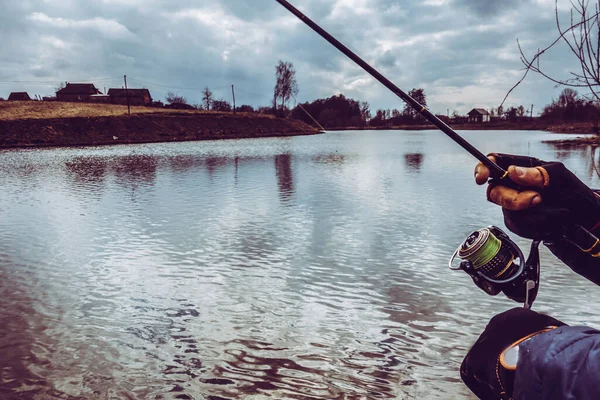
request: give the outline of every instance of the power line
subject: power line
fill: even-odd
[[[0,84],[13,84],[18,83],[25,84],[54,85],[59,84],[64,81],[58,79],[54,81],[36,81],[24,80],[0,81]],[[114,80],[121,79],[121,77],[107,77],[103,78],[88,78],[84,79],[70,80],[71,82],[92,81],[101,81]]]
[[[196,91],[201,91],[205,89],[203,88],[189,87],[181,87],[169,85],[154,83],[147,81],[135,78],[129,78],[130,81],[151,86],[163,87],[163,88],[179,90]],[[214,91],[217,90],[223,90],[228,89],[231,87],[229,86],[223,86],[225,87],[221,87],[210,89]]]

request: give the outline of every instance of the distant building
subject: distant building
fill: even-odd
[[[90,100],[89,101],[93,103],[99,103],[106,104],[111,102],[110,96],[105,94],[96,94],[90,96]]]
[[[442,121],[447,124],[449,124],[451,123],[451,119],[448,116],[444,115],[439,115],[439,114],[435,116],[440,119]]]
[[[148,89],[134,89],[110,88],[108,91],[108,95],[110,98],[110,102],[114,104],[127,104],[127,98],[129,98],[129,104],[132,105],[144,106],[148,106],[152,105],[152,98]]]
[[[9,101],[28,101],[32,100],[28,94],[27,92],[11,92],[8,98]]]
[[[479,108],[475,108],[468,113],[469,121],[469,122],[474,123],[485,123],[490,121],[490,114],[485,109]]]
[[[68,83],[65,87],[61,89],[56,92],[56,97],[58,101],[77,102],[89,102],[92,95],[101,94],[101,93],[93,84],[87,83]]]

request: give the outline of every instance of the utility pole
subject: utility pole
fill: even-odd
[[[533,119],[533,110],[534,106],[533,104],[531,105],[530,118]]]
[[[232,89],[233,103],[233,114],[235,117],[236,113],[236,103],[235,98],[234,85],[232,85]]]
[[[126,75],[124,75],[124,80],[125,88],[126,98],[128,109],[128,114],[130,117],[130,103],[129,99],[128,92],[127,84]]]

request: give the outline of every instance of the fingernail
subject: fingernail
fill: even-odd
[[[541,197],[540,196],[536,196],[532,199],[531,204],[535,206],[535,205],[539,205],[542,201]]]
[[[516,174],[520,177],[524,176],[526,171],[525,170],[524,168],[520,167],[514,167]],[[540,200],[541,202],[541,199]]]

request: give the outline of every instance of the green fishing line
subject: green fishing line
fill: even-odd
[[[487,268],[483,269],[483,273],[491,272],[499,266],[498,262],[505,264],[499,260],[494,261],[494,260],[501,250],[502,244],[501,240],[496,237],[488,228],[473,232],[464,242],[459,252],[459,256],[461,259],[470,261],[473,268],[478,269],[487,266]]]
[[[467,258],[472,262],[474,268],[477,269],[484,266],[492,260],[498,253],[501,247],[502,243],[494,234],[490,232],[489,236],[483,245],[473,254]]]

